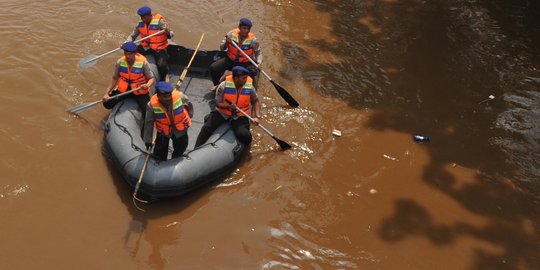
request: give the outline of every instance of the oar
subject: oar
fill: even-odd
[[[262,73],[273,85],[282,98],[292,107],[298,107],[299,103],[282,87],[275,82],[264,70],[261,70]],[[231,40],[233,45],[256,67],[258,67],[257,63],[244,52],[238,45],[234,40]]]
[[[153,139],[152,144],[145,160],[142,171],[136,184],[135,189],[133,195],[133,202],[137,209],[138,209],[144,212],[144,210],[137,206],[136,201],[142,202],[144,203],[148,203],[148,201],[142,200],[136,197],[138,191],[144,175],[149,159],[150,155],[153,151],[155,144],[156,138],[154,135]],[[181,74],[179,79],[175,86],[175,90],[179,90],[185,77],[186,77],[188,70],[192,63],[198,51],[204,37],[204,33],[203,33],[197,46],[187,66],[186,66]]]
[[[175,86],[175,90],[179,90],[181,85],[182,85],[183,81],[187,74],[188,70],[192,63],[199,49],[204,37],[204,33],[203,33],[195,50],[191,58],[186,67],[182,72]]]
[[[118,47],[118,48],[97,56],[95,55],[89,55],[85,57],[80,60],[79,64],[81,68],[86,69],[94,65],[97,61],[103,57],[113,53],[121,49],[121,47]],[[160,31],[135,41],[133,42],[138,43],[145,40],[165,32],[165,30]]]
[[[292,146],[286,142],[282,140],[281,140],[272,134],[270,131],[260,124],[256,125],[259,127],[269,135],[278,143],[282,150],[286,150],[291,148]],[[227,103],[228,103],[233,106],[236,110],[240,112],[250,120],[250,121],[255,122],[253,118],[241,109],[234,103],[227,99],[225,99]]]
[[[95,105],[103,102],[103,99],[92,102],[84,103],[73,107],[67,110],[68,112],[76,114],[80,113],[87,110]],[[131,90],[125,92],[111,97],[108,99],[115,99],[120,97],[126,95],[130,94],[141,89],[141,87],[138,87],[138,88]]]
[[[148,203],[148,201],[137,198],[137,194],[140,187],[141,181],[142,183],[143,176],[146,170],[149,159],[151,155],[150,153],[153,153],[157,136],[154,133],[151,146],[148,151],[149,151],[145,159],[141,173],[137,182],[135,188],[133,195],[133,203],[137,209],[141,210],[141,211],[145,212],[145,210],[139,207],[136,203],[136,201],[142,202],[144,203]]]

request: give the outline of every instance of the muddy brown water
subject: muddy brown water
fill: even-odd
[[[158,1],[125,3],[102,1],[6,1],[2,2],[0,82],[3,119],[0,123],[0,269],[540,269],[540,146],[540,58],[539,5],[534,1],[418,1],[414,0],[286,1]],[[169,20],[177,43],[194,48],[202,32],[206,33],[203,49],[215,49],[222,36],[244,16],[251,18],[264,49],[264,68],[302,104],[299,108],[288,108],[269,82],[262,80],[258,90],[264,98],[265,124],[280,138],[294,145],[292,150],[281,153],[273,140],[257,129],[249,158],[230,177],[180,198],[146,206],[144,214],[132,206],[131,190],[107,160],[103,147],[102,121],[109,113],[99,105],[77,117],[65,113],[70,106],[99,99],[110,78],[117,54],[105,58],[86,71],[77,67],[80,58],[109,51],[121,43],[137,21],[136,8],[147,3]],[[412,134],[429,135],[431,143],[414,144]],[[333,128],[342,131],[342,137],[332,136]]]

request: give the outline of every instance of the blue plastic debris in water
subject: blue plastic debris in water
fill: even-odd
[[[429,142],[430,140],[431,139],[427,136],[417,135],[413,135],[413,137],[414,141],[419,142]]]

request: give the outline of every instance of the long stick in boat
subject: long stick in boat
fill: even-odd
[[[292,107],[298,107],[299,103],[282,87],[275,82],[264,70],[260,70],[261,72],[273,85],[282,98]],[[251,62],[254,66],[258,68],[258,67],[257,63],[244,52],[238,45],[234,40],[231,40],[233,45]]]
[[[137,182],[135,188],[133,195],[133,202],[136,208],[144,212],[145,210],[136,205],[136,201],[142,202],[144,203],[148,203],[148,201],[137,198],[137,194],[139,189],[145,172],[147,167],[148,162],[155,145],[156,137],[154,135],[151,146],[144,163],[142,168],[141,173]],[[195,57],[196,56],[204,37],[204,33],[203,33],[195,50],[187,66],[186,66],[181,74],[179,79],[175,86],[175,90],[179,90]]]

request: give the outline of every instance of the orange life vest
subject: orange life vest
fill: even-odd
[[[131,90],[136,88],[143,84],[148,83],[148,78],[145,76],[143,67],[146,60],[146,58],[142,55],[136,52],[134,64],[130,67],[127,61],[125,56],[123,56],[118,60],[119,66],[119,79],[117,89],[118,87],[119,92],[124,92],[129,89]],[[141,95],[148,94],[148,89],[144,90],[140,90],[133,93],[136,95]]]
[[[252,32],[248,33],[248,35],[240,45],[239,38],[239,34],[240,30],[237,28],[231,31],[231,35],[230,37],[249,57],[253,59],[254,55],[254,51],[251,46],[255,36]],[[232,44],[227,44],[228,51],[227,55],[232,61],[239,62],[251,62]]]
[[[184,107],[182,100],[181,95],[177,90],[173,90],[172,95],[173,117],[173,122],[171,122],[170,115],[170,109],[168,110],[160,103],[157,94],[154,94],[151,98],[150,103],[153,110],[153,114],[156,126],[157,131],[169,137],[171,133],[171,128],[174,124],[176,130],[182,131],[188,128],[191,124],[191,120],[189,116],[188,112]]]
[[[253,81],[251,77],[248,77],[246,82],[238,94],[232,75],[226,77],[225,83],[225,87],[223,97],[223,101],[228,100],[234,103],[247,114],[250,115],[251,93],[253,86]],[[228,116],[232,116],[232,110],[220,108],[218,108],[219,111]],[[237,112],[237,117],[244,116],[241,112]]]
[[[141,19],[138,24],[137,28],[142,38],[160,31],[162,30],[159,24],[160,21],[163,17],[159,14],[153,14],[151,22],[147,26]],[[149,47],[155,51],[162,50],[166,49],[168,45],[167,36],[165,33],[163,33],[156,36],[154,36],[149,39],[140,42],[140,45],[147,47]]]

